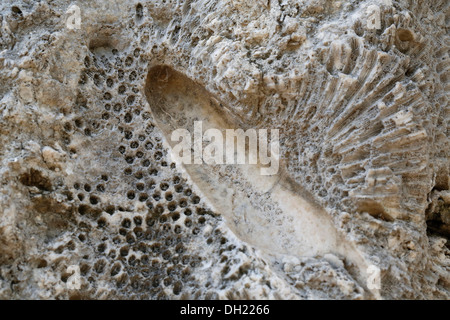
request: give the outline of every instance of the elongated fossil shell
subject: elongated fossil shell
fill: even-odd
[[[222,214],[233,232],[245,241],[271,255],[314,256],[322,256],[328,253],[344,256],[363,272],[368,267],[359,254],[336,230],[330,217],[309,192],[285,176],[283,167],[278,174],[268,176],[262,175],[258,164],[235,164],[225,165],[216,163],[209,165],[201,161],[197,163],[182,164],[195,185],[197,185],[216,211]],[[225,137],[227,129],[238,129],[240,124],[234,123],[225,105],[212,96],[207,91],[179,73],[166,66],[159,66],[151,69],[147,78],[146,95],[156,123],[172,146],[176,145],[171,136],[176,129],[183,129],[194,134],[195,128],[193,124],[197,121],[202,123],[203,130],[214,129],[222,131]],[[228,148],[225,152],[232,152]]]

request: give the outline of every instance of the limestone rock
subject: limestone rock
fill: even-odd
[[[134,1],[2,0],[0,10],[0,299],[450,299],[449,92],[448,0],[433,0],[425,6],[418,0],[341,1],[337,0],[229,1],[199,0]],[[280,129],[279,174],[261,178],[252,166],[185,165],[174,160],[171,132],[177,128],[191,128],[195,120],[217,129]]]

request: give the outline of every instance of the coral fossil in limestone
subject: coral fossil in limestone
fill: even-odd
[[[448,1],[434,1],[424,6],[418,1],[210,1],[87,1],[80,4],[80,24],[68,25],[70,1],[58,0],[50,2],[4,1],[0,4],[0,163],[0,298],[76,299],[85,298],[100,299],[269,298],[296,299],[448,298],[450,285],[449,232],[449,125],[448,87],[449,57],[445,15],[449,9]],[[180,128],[192,129],[195,121],[203,121],[204,129],[280,129],[280,170],[275,176],[261,176],[258,165],[188,165],[172,162],[171,131]],[[379,280],[372,283],[374,271],[380,270]]]

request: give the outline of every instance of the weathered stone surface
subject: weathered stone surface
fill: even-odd
[[[448,299],[450,295],[449,87],[448,0],[434,0],[425,6],[419,1],[242,0],[222,1],[191,0],[181,1],[20,1],[2,0],[0,12],[0,299],[67,299],[228,299],[232,298],[295,299]],[[221,129],[280,128],[280,173],[273,178],[259,178],[250,167],[203,165],[199,168],[175,162],[171,153],[170,131],[177,127],[190,127],[195,119]],[[381,288],[372,287],[374,269],[381,271]],[[72,5],[79,7],[81,26],[73,28],[77,12]]]

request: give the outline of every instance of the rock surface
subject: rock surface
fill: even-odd
[[[424,5],[419,1],[253,0],[67,1],[1,0],[0,15],[0,299],[450,299],[449,66],[449,1],[435,0]],[[169,134],[173,124],[190,126],[190,120],[200,120],[220,128],[278,128],[280,132],[280,171],[275,180],[257,178],[248,167],[202,165],[200,169],[175,162]]]

